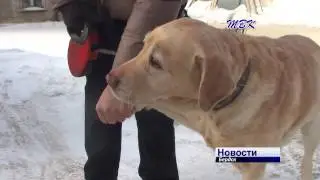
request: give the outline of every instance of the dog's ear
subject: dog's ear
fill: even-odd
[[[196,56],[195,62],[200,66],[201,78],[199,88],[199,103],[201,110],[208,111],[215,106],[218,102],[231,93],[235,85],[235,84],[232,78],[230,66],[229,68],[227,64],[232,62],[229,59],[222,57],[219,55],[215,55],[211,57],[206,57]]]

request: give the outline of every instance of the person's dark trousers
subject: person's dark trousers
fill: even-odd
[[[179,180],[178,171],[176,162],[175,147],[174,128],[173,121],[166,116],[159,112],[154,110],[143,110],[136,113],[135,116],[137,120],[138,132],[138,137],[140,157],[139,173],[140,177],[144,180]]]
[[[113,125],[106,125],[100,122],[97,116],[95,109],[96,104],[103,90],[107,86],[105,76],[111,69],[114,57],[112,56],[105,55],[97,57],[99,59],[92,61],[91,72],[86,76],[87,80],[85,90],[85,146],[88,158],[84,168],[85,180],[117,180],[118,172],[121,150],[121,124]],[[139,149],[140,154],[139,175],[144,180],[179,180],[175,152],[175,145],[173,121],[162,114],[154,110],[149,111],[139,111],[136,115],[138,129]],[[125,24],[119,24],[115,35],[119,38],[115,38],[117,42],[112,43],[118,43]]]

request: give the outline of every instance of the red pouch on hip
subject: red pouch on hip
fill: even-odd
[[[71,73],[74,77],[81,77],[87,74],[86,73],[86,72],[89,61],[94,60],[97,58],[97,52],[93,52],[92,49],[92,45],[97,43],[98,41],[98,36],[96,33],[93,33],[89,34],[87,39],[81,44],[74,42],[71,38],[69,42],[68,52],[67,56],[69,69]]]

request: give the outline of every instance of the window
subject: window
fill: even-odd
[[[44,6],[45,1],[48,1],[46,0],[18,0],[20,1],[19,5],[19,9],[21,9],[21,12],[40,11],[46,11],[45,7]]]
[[[24,7],[36,7],[43,8],[43,5],[42,0],[23,0],[24,2],[23,1]]]

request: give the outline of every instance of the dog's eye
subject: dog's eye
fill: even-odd
[[[157,69],[162,69],[162,67],[157,59],[156,59],[152,56],[150,56],[149,62],[151,66]]]

